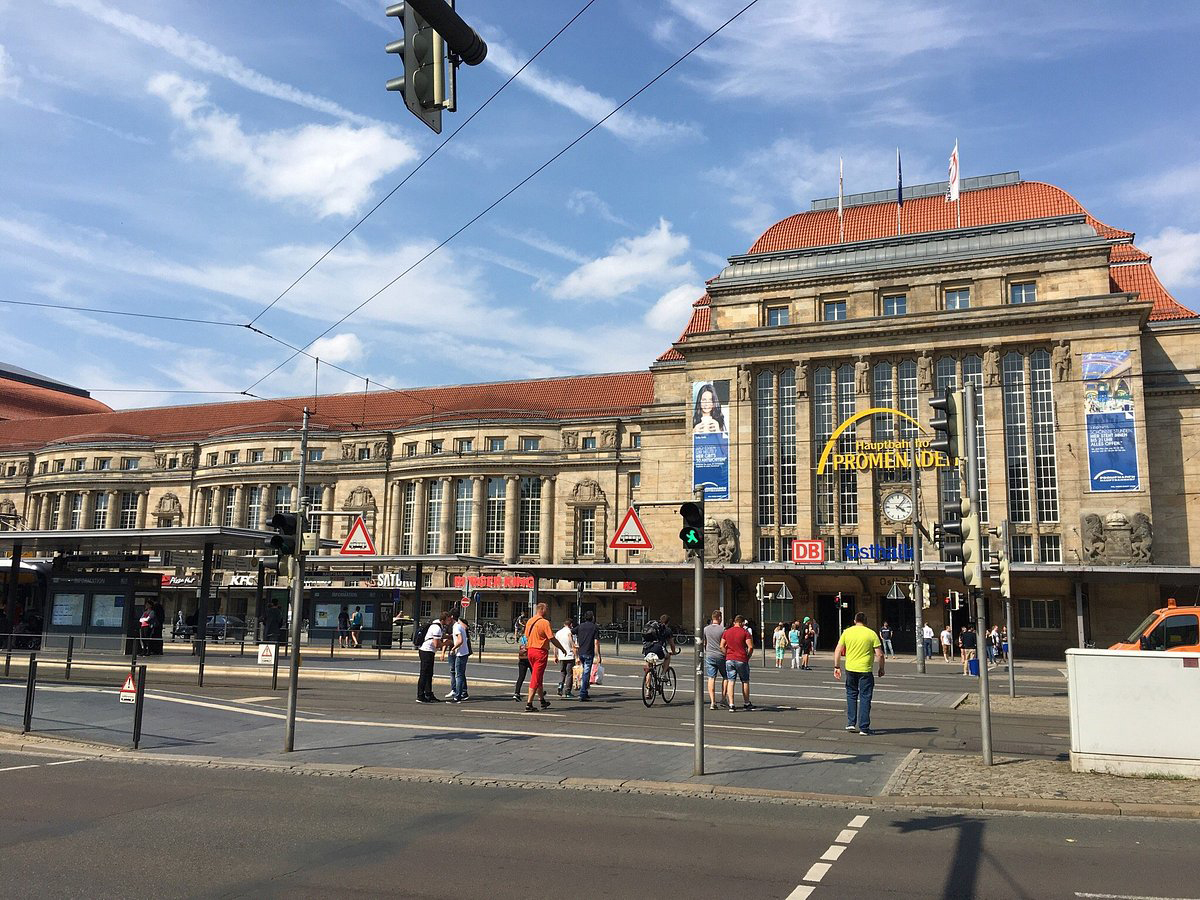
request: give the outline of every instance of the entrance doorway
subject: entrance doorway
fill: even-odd
[[[882,622],[886,621],[892,630],[892,639],[894,648],[897,653],[915,653],[915,608],[911,599],[895,600],[884,599],[881,604],[883,620],[876,626],[875,630],[882,626]]]
[[[836,647],[841,631],[851,623],[856,610],[856,597],[853,593],[842,592],[841,596],[843,603],[847,604],[846,608],[839,609],[836,594],[816,594],[816,616],[818,627],[817,648],[831,650]]]

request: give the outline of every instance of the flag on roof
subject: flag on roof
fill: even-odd
[[[949,159],[948,172],[948,191],[946,197],[947,202],[959,201],[960,182],[959,151],[956,139],[955,144]]]
[[[896,152],[897,166],[897,204],[902,207],[903,203],[903,191],[902,172],[901,155],[898,147]]]

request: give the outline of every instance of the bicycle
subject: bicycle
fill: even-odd
[[[653,707],[656,697],[661,696],[665,704],[671,703],[676,693],[676,681],[674,669],[667,669],[665,659],[651,664],[649,669],[645,674],[642,684],[642,699],[645,707]]]

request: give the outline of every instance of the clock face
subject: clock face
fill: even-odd
[[[913,505],[911,497],[903,491],[896,491],[887,495],[883,500],[882,509],[885,516],[893,522],[905,522],[911,517],[913,510]]]

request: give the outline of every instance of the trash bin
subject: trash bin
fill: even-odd
[[[973,658],[968,661],[968,674],[971,676],[979,676],[979,658]]]

